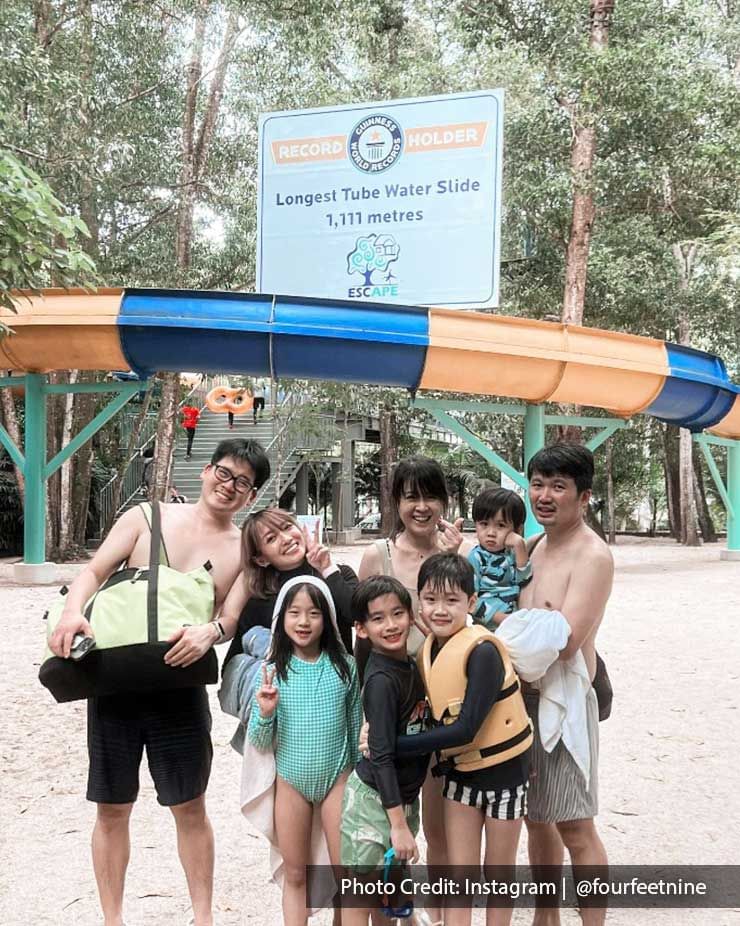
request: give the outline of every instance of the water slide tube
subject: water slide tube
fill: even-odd
[[[226,373],[317,379],[516,398],[533,403],[556,402],[594,406],[625,417],[644,412],[668,423],[740,440],[740,388],[730,381],[723,361],[712,354],[655,339],[610,331],[465,311],[239,293],[105,288],[93,294],[55,289],[19,302],[17,316],[0,309],[0,316],[15,332],[0,342],[0,366],[19,372],[44,372],[64,369],[131,370],[143,378],[157,370]]]

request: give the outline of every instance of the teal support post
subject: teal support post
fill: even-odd
[[[127,383],[118,385],[114,391],[109,384],[105,384],[105,389],[76,389],[72,386],[66,385],[66,391],[87,392],[108,392],[115,391],[120,393],[100,412],[44,467],[44,478],[48,478],[70,457],[88,441],[136,394],[140,391],[141,387],[140,383]],[[47,392],[57,391],[47,386]],[[88,385],[92,386],[100,384],[78,384],[82,386]]]
[[[45,379],[41,374],[28,373],[25,377],[25,465],[24,469],[25,485],[24,530],[24,563],[36,565],[45,562],[46,501],[44,469],[46,461],[47,445],[46,439],[47,429],[47,412],[45,387]]]
[[[543,405],[527,405],[524,423],[524,472],[525,478],[530,459],[541,449],[545,446],[545,411]],[[527,516],[525,524],[525,537],[529,537],[541,532],[541,527],[535,518],[530,505],[528,491],[525,490],[525,503],[527,511]]]
[[[708,434],[696,434],[693,439],[701,448],[711,475],[726,510],[727,530],[727,549],[720,552],[720,559],[740,560],[740,441],[723,438]],[[727,454],[727,479],[725,484],[711,451],[711,446],[725,447]]]
[[[15,466],[23,472],[25,465],[25,460],[23,455],[12,439],[10,435],[2,425],[0,425],[0,443],[6,450]]]
[[[727,447],[727,492],[729,496],[730,505],[727,515],[727,551],[740,551],[740,441],[733,441],[731,446]]]
[[[490,447],[473,434],[460,422],[443,410],[437,407],[435,402],[425,400],[425,405],[417,400],[414,404],[431,412],[439,423],[456,435],[489,463],[510,478],[518,485],[526,491],[526,480],[521,473],[512,466]]]

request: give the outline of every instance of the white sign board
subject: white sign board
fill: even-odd
[[[465,308],[498,305],[503,117],[503,92],[498,90],[262,115],[259,127],[259,165],[257,287],[259,292],[324,298],[368,300]]]

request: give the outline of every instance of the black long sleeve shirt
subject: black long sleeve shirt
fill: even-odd
[[[352,653],[352,631],[353,623],[351,609],[352,595],[359,581],[352,567],[342,564],[337,570],[324,580],[331,591],[337,615],[337,622],[340,636],[348,653]],[[277,597],[277,593],[263,598],[250,598],[241,613],[235,634],[224,661],[224,667],[234,655],[242,652],[241,638],[245,632],[255,626],[271,628],[273,613]],[[280,587],[291,578],[303,575],[311,575],[321,578],[320,574],[305,562],[295,569],[281,573],[279,579]]]
[[[469,657],[466,670],[467,682],[464,699],[458,716],[453,723],[440,725],[414,736],[399,736],[396,745],[397,754],[402,757],[454,748],[472,742],[494,704],[503,685],[505,674],[503,662],[494,643],[485,642],[474,648]],[[455,769],[445,773],[448,778],[482,790],[512,789],[528,779],[529,762],[528,751],[505,762],[474,771],[465,772]],[[433,655],[432,663],[437,654],[438,649]]]
[[[411,659],[400,661],[373,651],[367,661],[363,691],[363,706],[365,717],[369,725],[369,758],[362,758],[355,770],[361,781],[378,791],[384,808],[389,808],[412,803],[418,795],[426,776],[430,751],[402,757],[397,754],[396,745],[398,734],[407,732],[410,725],[419,722],[425,710],[424,687],[417,667]],[[413,734],[401,739],[415,739]]]

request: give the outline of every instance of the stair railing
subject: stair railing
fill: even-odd
[[[142,455],[145,449],[155,441],[159,416],[158,412],[154,412],[146,418],[143,427],[143,432],[140,436],[141,443],[135,452],[129,459],[122,478],[123,483],[116,515],[126,508],[135,495],[140,491],[146,462]],[[102,537],[102,533],[111,513],[117,476],[114,475],[100,490],[98,500],[98,536]],[[178,406],[178,412],[187,402],[195,400],[200,406],[205,405],[205,397],[212,387],[212,376],[203,376],[188,392]]]

